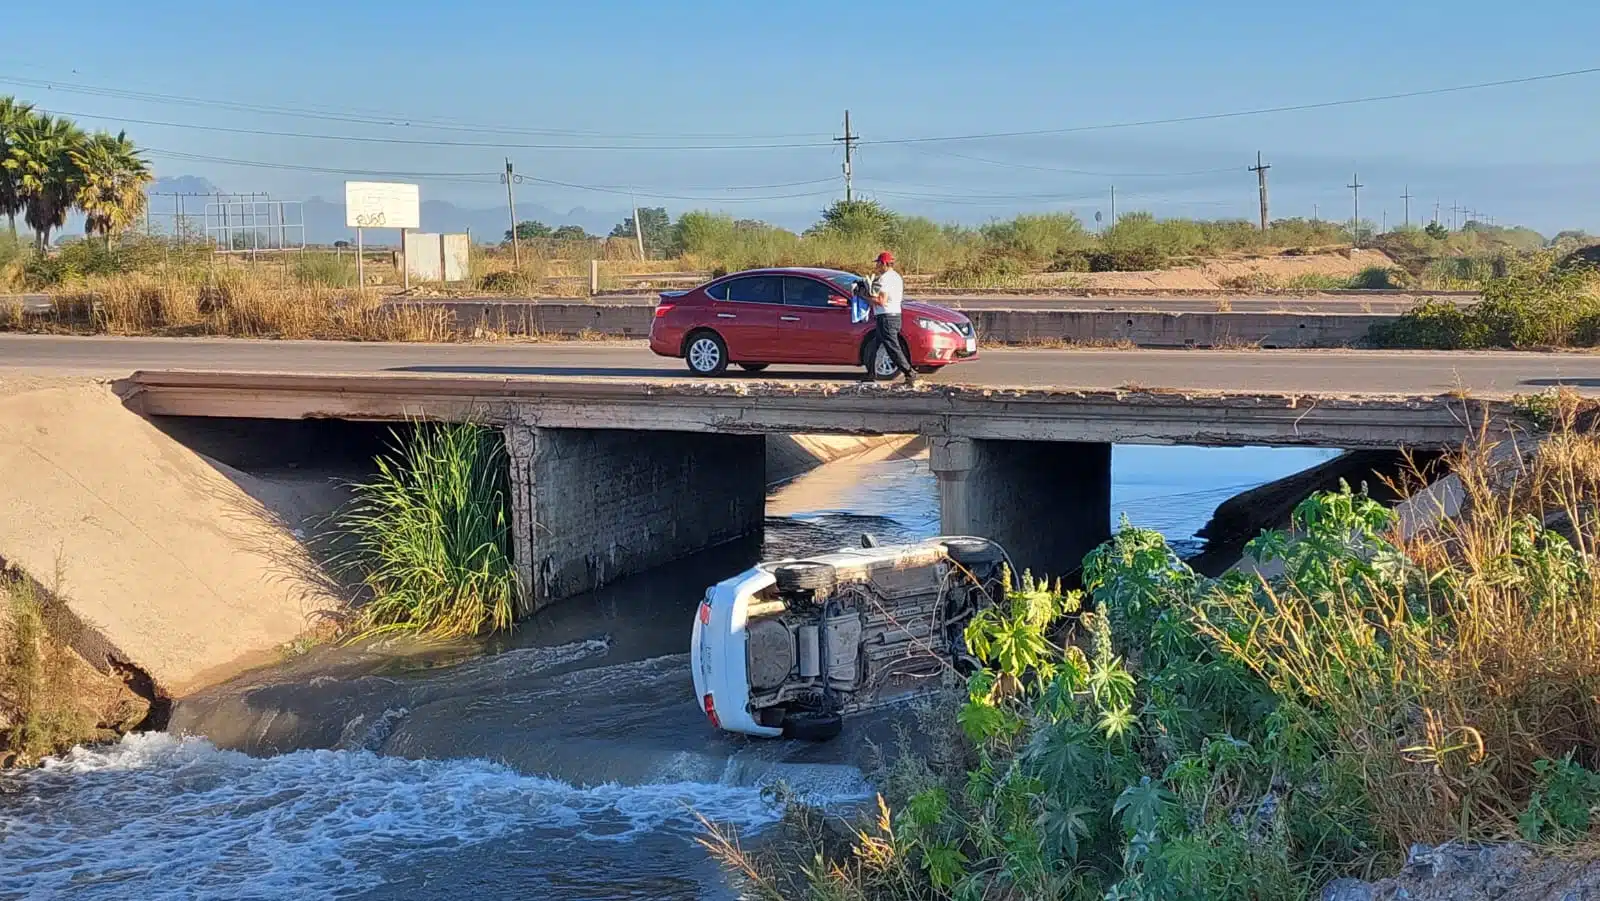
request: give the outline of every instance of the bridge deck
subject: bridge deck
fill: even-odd
[[[599,377],[513,377],[401,374],[317,374],[168,370],[138,372],[121,384],[130,407],[146,414],[256,418],[435,419],[564,428],[601,428],[738,433],[917,433],[925,436],[1215,446],[1264,445],[1357,448],[1430,447],[1458,442],[1470,425],[1515,416],[1510,402],[1443,395],[1313,395],[1283,392],[1214,392],[1163,390],[1084,390],[933,385],[911,389],[854,382],[631,380]]]

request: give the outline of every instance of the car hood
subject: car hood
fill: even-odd
[[[968,321],[968,317],[958,311],[934,304],[920,301],[905,301],[902,306],[903,315],[913,315],[944,322],[955,323],[963,323]]]

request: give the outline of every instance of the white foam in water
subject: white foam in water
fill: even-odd
[[[775,821],[780,811],[757,787],[696,783],[580,788],[477,760],[419,761],[377,756],[365,751],[304,751],[263,759],[217,749],[204,740],[147,734],[131,736],[115,747],[74,751],[39,770],[9,774],[0,785],[0,896],[42,899],[196,899],[252,897],[338,897],[379,886],[383,867],[410,855],[454,849],[520,834],[559,853],[560,841],[625,842],[645,832],[699,833],[694,813],[747,831]]]

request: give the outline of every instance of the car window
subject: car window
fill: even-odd
[[[783,303],[781,278],[770,276],[754,276],[731,280],[726,285],[726,295],[723,299],[734,302],[778,304]]]
[[[718,301],[726,301],[728,298],[728,289],[731,282],[725,281],[707,288],[705,292],[711,298]]]
[[[784,277],[783,283],[785,305],[820,308],[828,307],[832,293],[825,284],[814,279],[799,277]]]
[[[861,277],[850,273],[839,273],[828,277],[831,282],[847,293],[853,293],[856,283],[862,280]]]

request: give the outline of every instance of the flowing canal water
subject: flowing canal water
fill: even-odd
[[[0,774],[0,899],[180,899],[720,899],[733,897],[718,868],[694,842],[701,816],[753,833],[774,821],[780,810],[764,789],[779,780],[821,802],[848,806],[870,797],[864,737],[887,738],[887,721],[854,723],[846,739],[820,745],[742,740],[713,732],[693,702],[685,651],[690,616],[707,585],[757,560],[838,547],[869,531],[886,542],[937,533],[936,485],[923,458],[829,464],[772,493],[764,545],[730,546],[558,605],[505,639],[427,647],[323,648],[179,702],[169,734],[132,735],[118,745],[76,751],[37,770]],[[1113,464],[1113,516],[1162,530],[1183,553],[1199,549],[1193,536],[1220,502],[1243,490],[1329,459],[1328,451],[1118,447]]]

